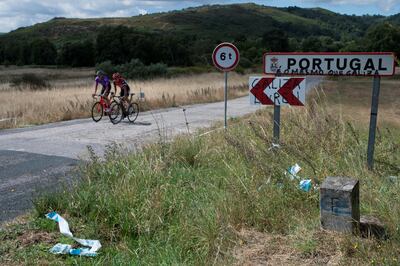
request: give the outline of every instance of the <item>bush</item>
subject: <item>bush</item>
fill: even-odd
[[[117,67],[120,73],[124,76],[128,78],[135,79],[147,79],[161,76],[165,76],[167,73],[167,67],[166,65],[161,63],[151,64],[147,66],[142,63],[139,59],[133,59],[128,63],[124,64]]]
[[[252,67],[253,63],[247,58],[245,57],[241,57],[240,60],[240,66],[244,68],[248,68]]]
[[[98,64],[96,64],[96,71],[101,70],[105,72],[106,74],[106,75],[110,76],[114,73],[119,71],[118,70],[116,66],[112,64],[113,63],[109,60]]]
[[[44,79],[34,74],[28,73],[29,74],[24,74],[20,76],[12,78],[11,83],[11,87],[16,87],[21,90],[27,88],[31,90],[41,90],[50,88],[50,85],[47,80]]]
[[[193,66],[189,67],[170,67],[168,70],[168,76],[171,77],[182,75],[189,75],[206,73],[212,71],[214,71],[215,68],[210,66]]]
[[[165,76],[168,70],[167,65],[161,63],[151,64],[146,66],[138,59],[132,59],[129,63],[118,65],[113,65],[110,61],[106,61],[96,65],[96,69],[104,71],[107,75],[111,76],[113,73],[118,72],[122,74],[125,78],[136,79],[148,79],[161,76]]]

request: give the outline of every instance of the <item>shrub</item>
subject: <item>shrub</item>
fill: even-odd
[[[98,64],[96,64],[96,71],[100,70],[104,71],[107,75],[111,76],[113,72],[114,73],[119,71],[118,70],[116,66],[112,64],[113,63],[109,60]]]
[[[110,61],[106,61],[96,65],[96,70],[102,69],[107,75],[111,76],[113,73],[118,72],[122,74],[125,78],[136,79],[148,79],[161,76],[166,76],[168,69],[167,65],[161,63],[151,64],[146,66],[138,59],[133,59],[128,63],[117,65],[113,65]]]
[[[124,64],[117,67],[122,75],[128,78],[137,79],[147,79],[156,77],[161,76],[165,76],[167,72],[167,67],[166,65],[161,63],[151,64],[147,66],[142,63],[139,59],[133,59],[128,63]]]
[[[22,90],[23,89],[27,88],[31,90],[38,90],[49,89],[50,85],[48,81],[43,78],[31,73],[27,73],[17,77],[12,78],[11,82],[11,86]]]

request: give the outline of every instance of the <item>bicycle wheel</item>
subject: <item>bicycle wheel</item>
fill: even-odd
[[[139,105],[135,102],[134,102],[130,104],[128,108],[127,115],[128,120],[133,123],[137,118],[139,113]]]
[[[103,115],[103,107],[100,102],[97,102],[93,104],[91,112],[92,118],[94,122],[98,122],[102,119]]]
[[[110,107],[109,117],[111,122],[114,124],[118,124],[122,119],[123,116],[121,107],[119,103],[115,102],[113,102]]]

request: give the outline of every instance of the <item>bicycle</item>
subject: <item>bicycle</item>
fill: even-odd
[[[132,101],[132,98],[135,93],[130,93],[130,96],[128,102],[127,100],[128,106],[126,109],[122,100],[124,98],[120,96],[113,96],[113,102],[111,103],[109,116],[110,114],[110,119],[113,124],[117,124],[122,121],[123,118],[127,117],[130,122],[133,123],[137,119],[139,112],[139,104],[136,102]],[[119,100],[115,100],[115,98],[117,99]]]
[[[98,122],[102,119],[103,115],[107,115],[111,118],[109,112],[108,115],[105,111],[109,106],[106,101],[104,96],[100,95],[95,95],[95,97],[100,97],[100,100],[96,101],[93,105],[92,107],[91,114],[93,121],[97,123]]]

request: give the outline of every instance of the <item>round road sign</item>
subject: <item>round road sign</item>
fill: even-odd
[[[220,43],[214,50],[212,57],[214,65],[219,69],[226,72],[226,71],[230,71],[234,69],[237,65],[239,61],[240,55],[238,50],[233,44],[229,43]]]

